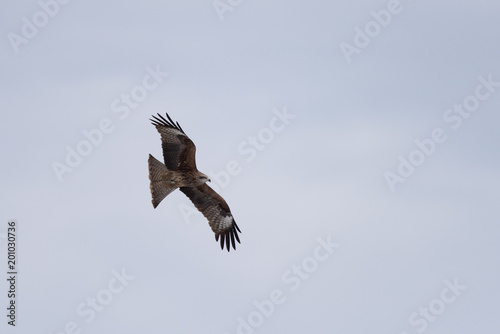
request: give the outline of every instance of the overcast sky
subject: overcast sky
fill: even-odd
[[[17,221],[16,327],[7,324],[8,286],[6,278],[1,285],[2,333],[228,333],[341,333],[346,334],[499,333],[500,267],[499,211],[500,187],[500,4],[496,1],[330,1],[144,1],[140,2],[56,0],[3,1],[0,13],[0,103],[0,157],[0,251],[2,278],[7,276],[7,223]],[[243,234],[235,252],[221,251],[206,220],[180,191],[174,192],[153,210],[147,171],[148,153],[161,160],[161,138],[148,119],[158,113],[169,113],[196,144],[198,169],[212,177],[212,186],[226,199]]]

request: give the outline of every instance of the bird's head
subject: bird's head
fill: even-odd
[[[201,185],[207,182],[211,182],[210,178],[206,175],[200,172],[199,172],[196,178],[195,182]]]

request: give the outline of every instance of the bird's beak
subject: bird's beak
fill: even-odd
[[[208,179],[207,182],[211,182],[211,179]]]

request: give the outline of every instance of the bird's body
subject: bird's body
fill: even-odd
[[[158,114],[158,117],[154,116],[152,122],[161,136],[164,160],[165,164],[156,159],[150,154],[148,161],[150,185],[153,205],[155,209],[166,196],[178,188],[189,198],[197,208],[208,220],[217,241],[220,236],[221,248],[226,244],[226,249],[230,251],[230,245],[235,249],[235,239],[240,242],[237,232],[241,232],[236,223],[225,200],[205,183],[210,180],[208,176],[198,171],[196,167],[195,156],[196,148],[194,144],[184,132],[178,123],[174,123],[167,113],[168,120]]]

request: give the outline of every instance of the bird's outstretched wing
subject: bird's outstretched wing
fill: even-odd
[[[240,243],[238,232],[241,232],[235,221],[225,200],[211,188],[208,185],[204,184],[197,187],[181,187],[180,189],[193,203],[200,212],[208,219],[210,227],[215,234],[216,241],[220,239],[220,243],[222,250],[226,244],[226,247],[229,252],[231,246],[235,249],[236,244],[235,240]]]
[[[159,114],[158,117],[153,115],[152,123],[161,135],[163,155],[165,164],[169,170],[174,170],[187,168],[196,170],[195,154],[196,148],[193,142],[183,131],[178,122],[173,121],[167,113],[166,115],[168,120]]]

